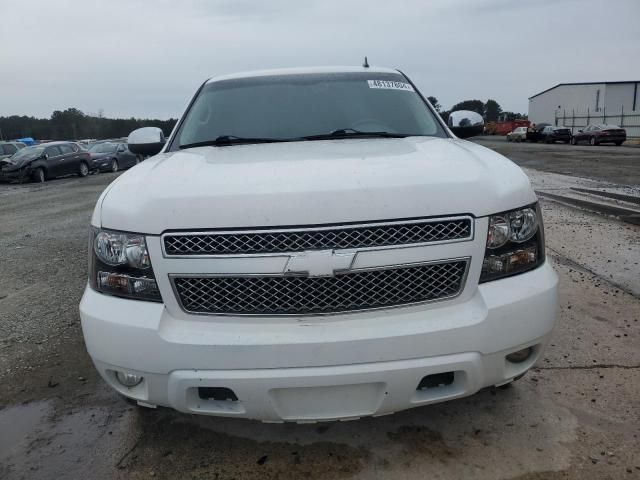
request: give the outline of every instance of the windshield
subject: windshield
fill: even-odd
[[[175,150],[184,145],[213,140],[219,137],[228,136],[245,138],[296,139],[307,136],[331,134],[337,130],[348,130],[360,132],[385,132],[396,134],[446,137],[444,130],[429,108],[403,75],[390,73],[335,73],[331,74],[302,74],[255,77],[214,82],[205,85],[187,113],[169,150]]]
[[[14,154],[11,158],[12,161],[17,162],[28,160],[32,160],[37,158],[41,156],[44,151],[44,147],[25,147]]]
[[[95,153],[112,153],[116,151],[116,149],[117,145],[110,143],[100,143],[102,144],[97,144],[92,146],[89,150],[90,152]]]

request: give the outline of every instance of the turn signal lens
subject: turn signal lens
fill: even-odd
[[[137,278],[122,274],[110,272],[104,272],[100,271],[98,274],[98,288],[104,291],[109,291],[112,293],[117,293],[127,295],[155,295],[159,294],[157,284],[154,279],[146,278]]]
[[[502,277],[519,270],[526,270],[532,265],[536,265],[538,261],[538,255],[537,246],[534,246],[513,251],[500,255],[492,255],[486,256],[483,262],[482,275],[486,277]]]

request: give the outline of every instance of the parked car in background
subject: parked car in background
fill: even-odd
[[[526,137],[527,129],[527,127],[523,126],[515,128],[512,132],[509,132],[506,136],[507,141],[511,141],[520,142],[525,141]]]
[[[541,123],[539,124],[534,124],[528,127],[526,134],[526,141],[535,143],[539,141],[543,140],[543,133],[544,128],[551,125],[547,123]]]
[[[107,142],[93,145],[89,150],[91,157],[91,170],[95,169],[101,171],[108,171],[115,172],[121,169],[126,169],[136,165],[141,161],[141,157],[131,152],[126,143],[115,143]]]
[[[575,145],[580,142],[586,141],[593,146],[605,143],[613,143],[619,146],[626,140],[626,130],[615,125],[601,124],[595,124],[593,125],[589,125],[583,130],[578,130],[571,139],[571,143]]]
[[[25,148],[26,144],[19,142],[0,142],[0,165],[2,164],[2,160],[9,158],[19,150]]]
[[[23,148],[11,157],[8,163],[1,168],[1,177],[7,180],[16,180],[21,182],[30,179],[36,182],[43,182],[48,179],[75,174],[85,178],[89,172],[89,166],[91,161],[89,153],[80,149],[78,145],[72,142],[52,142],[42,145],[32,146]]]
[[[540,133],[540,140],[546,143],[555,143],[556,141],[560,141],[564,143],[569,143],[572,137],[570,128],[559,126],[555,126],[549,125],[544,127]]]

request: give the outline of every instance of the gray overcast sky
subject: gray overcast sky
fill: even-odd
[[[247,70],[310,65],[359,65],[366,53],[372,65],[398,67],[408,74],[425,95],[435,95],[446,109],[459,100],[494,98],[506,110],[527,112],[529,96],[563,81],[640,80],[640,0],[315,0],[201,0],[0,0],[0,115],[21,114],[49,117],[53,110],[75,107],[92,114],[103,108],[106,117],[178,117],[199,84],[209,76]]]

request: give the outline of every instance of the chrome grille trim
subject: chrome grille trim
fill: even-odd
[[[177,274],[169,276],[175,296],[180,306],[186,313],[202,315],[263,316],[311,316],[353,313],[430,303],[456,298],[464,289],[469,269],[470,257],[351,270],[337,273],[330,277],[311,277],[303,275],[265,274]],[[216,295],[214,288],[218,286],[220,294]]]
[[[285,253],[309,250],[342,249],[354,249],[363,250],[437,244],[472,240],[474,233],[474,220],[469,216],[438,218],[332,226],[242,230],[177,232],[167,232],[162,235],[161,240],[163,255],[167,258],[181,258],[190,257],[213,258],[223,256],[256,255],[279,255]]]

